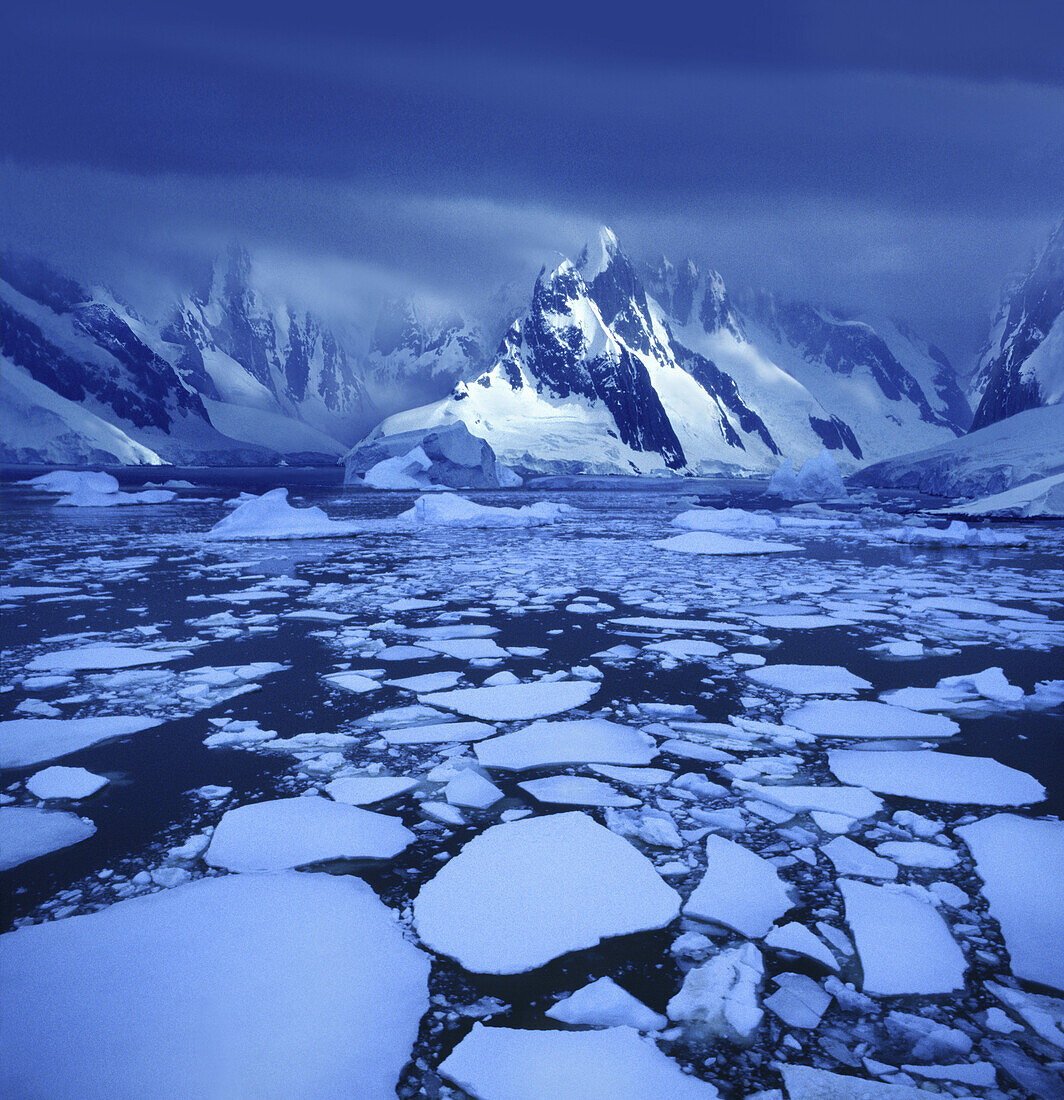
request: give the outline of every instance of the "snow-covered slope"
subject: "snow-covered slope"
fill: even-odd
[[[460,421],[474,434],[486,439],[505,464],[558,473],[770,472],[787,456],[800,463],[827,447],[847,466],[955,438],[966,428],[968,410],[942,353],[893,324],[883,337],[868,323],[844,320],[805,305],[782,305],[765,297],[751,299],[747,317],[734,308],[718,273],[700,271],[689,261],[677,269],[667,262],[639,276],[609,230],[603,228],[574,265],[567,261],[538,278],[527,313],[509,328],[492,366],[477,377],[459,382],[443,400],[387,418],[369,438]]]
[[[904,455],[863,468],[852,478],[856,483],[881,487],[914,489],[934,495],[974,498],[1002,492],[1064,471],[1064,404],[1025,410],[1003,421],[996,422],[951,442],[916,453]]]
[[[187,387],[216,405],[208,406],[225,421],[225,430],[253,443],[264,445],[272,438],[280,450],[314,450],[337,456],[378,417],[344,341],[311,313],[295,310],[285,302],[269,300],[253,284],[250,255],[243,249],[235,247],[214,268],[209,288],[185,296],[156,336],[145,334],[161,355],[171,361]],[[225,415],[219,404],[241,411],[241,415]]]
[[[1062,221],[1029,273],[1006,295],[973,377],[973,393],[978,402],[972,428],[981,428],[1026,409],[1060,403],[1064,398],[1064,225]]]
[[[387,418],[370,438],[460,421],[475,435],[486,440],[505,464],[549,472],[638,473],[751,471],[774,468],[780,454],[768,431],[731,385],[701,355],[675,344],[654,303],[609,230],[605,229],[575,265],[567,261],[538,277],[528,312],[507,331],[493,366],[471,381],[458,383],[446,399]]]
[[[146,344],[110,304],[32,260],[7,255],[0,284],[0,332],[5,373],[2,398],[5,429],[1,453],[8,461],[53,462],[177,463],[203,461],[236,463],[276,461],[277,451],[247,447],[214,428],[201,399],[185,387],[170,364]],[[39,426],[39,436],[27,429],[30,423]]]

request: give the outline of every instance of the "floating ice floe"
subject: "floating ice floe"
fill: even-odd
[[[556,681],[462,689],[417,696],[423,704],[457,712],[468,717],[485,721],[516,721],[543,718],[583,706],[600,690],[597,682],[582,681]],[[603,761],[608,762],[630,762],[626,761]]]
[[[886,529],[881,534],[891,541],[915,546],[946,548],[952,547],[981,548],[1000,546],[1013,547],[1025,545],[1027,539],[1021,535],[994,531],[981,528],[971,528],[963,521],[954,521],[945,528],[922,526],[903,526]]]
[[[426,693],[453,688],[461,680],[462,674],[458,672],[439,672],[416,676],[384,681],[385,685],[416,693]]]
[[[561,775],[518,783],[519,787],[542,803],[563,805],[629,807],[640,805],[640,800],[620,793],[608,784],[594,778]]]
[[[769,947],[798,954],[817,961],[833,971],[839,970],[838,963],[830,951],[815,934],[801,924],[791,922],[772,929],[764,940],[764,944]]]
[[[764,686],[798,695],[851,695],[872,686],[869,682],[838,666],[781,664],[747,670],[744,674],[750,679]]]
[[[665,641],[650,643],[643,647],[643,654],[658,654],[678,660],[689,660],[696,661],[716,658],[725,652],[724,647],[709,641],[698,639],[671,639]]]
[[[487,809],[503,798],[503,792],[484,776],[471,768],[466,768],[447,783],[443,792],[448,804],[471,809]]]
[[[492,736],[497,732],[495,727],[486,723],[454,721],[397,728],[384,728],[383,735],[390,744],[410,744],[478,741]]]
[[[366,884],[352,877],[290,874],[216,877],[115,904],[97,913],[26,927],[0,938],[0,1091],[5,1095],[46,1095],[54,1100],[142,1100],[180,1096],[244,1095],[277,1100],[298,1096],[357,1096],[366,1100],[394,1100],[399,1075],[410,1054],[428,999],[428,958],[405,940],[391,914]]]
[[[326,791],[334,801],[355,806],[369,805],[397,797],[419,786],[417,780],[404,777],[378,776],[352,776],[335,779],[326,785]]]
[[[941,715],[916,712],[903,707],[878,702],[858,700],[825,700],[806,703],[800,707],[786,711],[783,716],[784,723],[819,737],[846,739],[923,739],[932,740],[951,737],[959,731],[958,723]]]
[[[703,964],[688,971],[680,991],[668,1002],[667,1011],[669,1019],[681,1025],[696,1038],[703,1040],[719,1037],[735,1043],[745,1043],[754,1036],[764,1015],[758,1004],[757,993],[764,975],[764,966],[760,952],[752,943],[745,943],[740,946],[721,951]]]
[[[633,786],[653,786],[667,783],[675,777],[675,773],[667,769],[617,766],[596,764],[591,766],[590,770],[609,779]]]
[[[108,779],[79,767],[51,766],[36,773],[26,781],[27,790],[37,798],[42,800],[59,799],[79,800],[89,797],[108,784]]]
[[[683,1073],[679,1065],[663,1054],[653,1042],[627,1026],[586,1031],[530,1030],[488,1027],[478,1022],[440,1066],[440,1073],[477,1100],[619,1100],[715,1100],[720,1095],[714,1086]]]
[[[39,491],[60,494],[76,493],[83,490],[103,494],[118,493],[120,484],[112,475],[101,471],[57,470],[47,474],[17,483]]]
[[[914,710],[932,711],[954,715],[978,717],[988,714],[1018,710],[1039,710],[1048,709],[1064,701],[1064,680],[1044,681],[1037,684],[1034,692],[1027,696],[1021,687],[1009,683],[1000,667],[991,667],[976,673],[957,675],[940,679],[934,688],[905,688],[883,693],[879,698],[884,702]]]
[[[696,530],[653,542],[655,547],[676,552],[712,555],[751,555],[792,552],[803,549],[800,545],[782,542],[738,538],[713,531]]]
[[[122,716],[101,716],[78,719],[46,718],[21,718],[0,722],[0,768],[20,768],[65,756],[100,742],[136,733],[160,725],[160,720],[142,717]]]
[[[822,448],[818,455],[807,459],[797,471],[788,457],[769,479],[766,492],[780,496],[786,500],[815,500],[844,498],[848,495],[837,463],[827,448]]]
[[[922,868],[947,869],[955,866],[960,861],[957,853],[947,847],[925,841],[886,841],[875,846],[877,854],[901,866]]]
[[[786,972],[777,975],[772,979],[778,987],[777,991],[764,999],[764,1005],[791,1028],[810,1029],[818,1026],[832,999],[813,979],[803,974]]]
[[[352,859],[391,859],[405,849],[416,838],[398,819],[317,797],[292,797],[246,805],[226,812],[217,826],[204,859],[212,866],[239,872],[279,871],[333,860]]]
[[[206,538],[220,540],[284,540],[350,536],[364,528],[360,523],[332,521],[322,509],[316,507],[296,508],[288,504],[288,488],[281,487],[269,491],[260,496],[247,499],[206,533]]]
[[[739,531],[747,533],[752,532],[774,532],[778,530],[779,524],[776,518],[769,514],[752,512],[737,508],[699,508],[688,510],[675,517],[671,525],[688,530],[728,532]]]
[[[744,781],[737,781],[735,787],[768,803],[796,812],[820,812],[852,819],[861,819],[873,816],[883,808],[883,801],[866,788],[849,786],[827,787],[782,784],[774,786],[761,785]]]
[[[682,909],[685,916],[722,925],[747,937],[759,938],[767,934],[773,924],[794,905],[772,864],[738,843],[712,833],[706,837],[706,872]]]
[[[361,694],[381,690],[381,684],[373,679],[352,671],[329,674],[323,677],[326,681],[335,687],[356,694]]]
[[[193,651],[186,649],[161,650],[152,648],[103,644],[94,644],[88,646],[42,654],[30,661],[26,666],[28,672],[66,673],[75,671],[123,669],[165,663],[191,656]]]
[[[588,763],[601,764],[646,765],[658,754],[654,738],[638,730],[605,719],[590,718],[550,722],[542,721],[489,741],[479,743],[475,750],[479,762],[486,767],[512,771],[520,771],[538,767],[570,765]]]
[[[890,1082],[883,1082],[846,1074],[839,1074],[809,1066],[784,1063],[781,1068],[789,1100],[927,1100],[928,1092],[912,1086]]]
[[[96,832],[96,826],[90,821],[72,813],[48,810],[35,807],[0,806],[0,871],[7,870],[44,855],[83,841]]]
[[[420,497],[411,509],[401,513],[398,518],[402,524],[418,526],[437,526],[467,528],[520,528],[552,524],[575,510],[569,505],[544,501],[540,501],[519,508],[493,507],[480,504],[454,493],[447,493],[432,497]]]
[[[992,916],[999,922],[1010,957],[1014,975],[1064,991],[1064,823],[1057,821],[1039,821],[1008,814],[998,814],[955,830],[972,852]]]
[[[654,1031],[667,1027],[667,1018],[651,1009],[608,977],[603,977],[577,990],[569,996],[560,1000],[545,1012],[546,1016],[559,1022],[572,1025],[598,1028],[625,1026],[641,1031]]]
[[[988,758],[956,755],[935,750],[891,752],[852,750],[833,750],[828,753],[828,767],[841,782],[861,785],[879,793],[942,803],[1002,806],[1024,805],[1041,801],[1046,797],[1045,788],[1033,776]]]
[[[592,947],[605,938],[664,927],[678,915],[680,898],[661,878],[649,860],[628,843],[580,812],[568,812],[495,825],[470,841],[420,891],[414,903],[415,927],[424,944],[455,959],[466,969],[476,973],[511,974],[532,970],[567,952]]]
[[[939,510],[937,514],[946,515],[957,515],[974,518],[992,517],[999,518],[1017,518],[1064,517],[1064,474],[1058,473],[1051,476],[1035,480],[997,494]]]
[[[844,899],[846,920],[853,934],[863,973],[862,990],[875,995],[926,994],[946,993],[964,987],[965,958],[942,918],[933,906],[898,887],[872,885],[844,877],[837,882]]]
[[[891,881],[897,880],[898,870],[896,864],[890,860],[872,853],[869,849],[847,837],[837,835],[832,841],[821,845],[821,851],[830,859],[837,874]]]

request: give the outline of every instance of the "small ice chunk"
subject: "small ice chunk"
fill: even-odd
[[[764,941],[766,946],[799,954],[817,961],[835,972],[839,969],[837,961],[825,945],[807,928],[796,922],[791,922],[772,929]]]
[[[719,1094],[714,1086],[684,1073],[678,1064],[661,1052],[653,1041],[626,1027],[585,1031],[523,1030],[486,1026],[478,1022],[440,1065],[440,1073],[477,1100],[560,1100],[564,1097],[597,1100],[716,1100]]]
[[[486,721],[516,721],[543,718],[585,705],[598,691],[600,685],[596,682],[581,680],[577,681],[559,681],[462,689],[418,696],[419,700],[426,705],[452,710],[469,717]]]
[[[997,1085],[997,1071],[994,1065],[988,1062],[965,1062],[951,1065],[931,1065],[905,1064],[901,1068],[904,1072],[931,1080],[953,1081],[977,1087],[992,1088]]]
[[[590,777],[566,776],[560,775],[520,783],[517,785],[541,803],[588,806],[632,807],[640,804],[638,799],[621,794],[608,784]]]
[[[707,867],[704,877],[685,905],[683,911],[685,916],[720,924],[749,937],[763,937],[776,921],[794,905],[773,865],[740,844],[715,834],[706,836]]]
[[[449,804],[472,809],[486,809],[504,797],[503,792],[488,779],[471,768],[466,768],[448,782],[443,791],[444,796]]]
[[[755,795],[765,801],[796,812],[821,811],[850,818],[862,819],[873,816],[883,808],[882,800],[865,788],[848,786],[830,787],[826,786],[788,785],[767,786],[748,782],[737,782],[736,786],[749,794]]]
[[[654,547],[675,552],[724,556],[747,555],[794,552],[803,549],[800,545],[778,541],[745,539],[708,531],[692,531],[653,542]]]
[[[832,999],[814,980],[805,975],[794,973],[782,973],[772,978],[778,987],[777,991],[764,999],[764,1005],[790,1027],[809,1029],[818,1026]]]
[[[752,1039],[764,1015],[758,1004],[757,992],[763,978],[764,968],[760,952],[752,943],[745,943],[740,946],[722,951],[703,964],[688,971],[680,991],[668,1002],[667,1011],[669,1019],[684,1026],[686,1030],[699,1038],[720,1037],[732,1042],[743,1043]]]
[[[908,1085],[877,1081],[861,1077],[839,1074],[805,1065],[783,1064],[781,1068],[789,1100],[927,1100],[929,1094],[925,1091]]]
[[[890,841],[876,845],[876,853],[902,866],[924,868],[947,869],[955,866],[959,861],[958,854],[947,847],[924,841]]]
[[[292,797],[246,805],[226,812],[216,828],[205,858],[209,865],[232,871],[252,872],[277,871],[340,859],[391,859],[406,848],[416,838],[398,819],[320,798]]]
[[[799,695],[852,695],[863,689],[871,688],[871,683],[839,666],[783,664],[770,665],[746,671],[745,676],[766,687]]]
[[[457,721],[400,728],[387,728],[382,732],[388,743],[397,745],[410,744],[452,742],[472,742],[493,736],[497,732],[494,726],[480,722],[463,722]]]
[[[36,773],[26,781],[27,788],[35,797],[43,800],[56,799],[80,800],[88,797],[100,790],[108,783],[107,778],[93,773],[84,768],[53,765]]]
[[[580,812],[567,812],[495,825],[467,843],[420,891],[414,903],[415,926],[422,941],[432,949],[455,958],[464,968],[476,973],[511,974],[535,969],[560,955],[596,945],[602,938],[665,927],[679,912],[679,895],[660,878],[650,861],[632,846]]]
[[[325,790],[334,801],[355,806],[369,805],[400,796],[417,787],[419,782],[412,778],[384,776],[352,776],[337,779],[327,784]]]
[[[651,1009],[608,977],[603,977],[577,990],[571,995],[556,1002],[545,1014],[549,1018],[571,1025],[594,1027],[628,1026],[640,1031],[657,1031],[667,1026],[667,1018]]]
[[[352,693],[360,694],[381,690],[381,684],[374,680],[355,672],[341,672],[327,675],[323,678],[333,686]]]
[[[96,826],[90,821],[75,814],[32,807],[0,806],[0,871],[11,869],[36,858],[80,842],[95,834]]]
[[[941,803],[1004,806],[1023,805],[1044,800],[1046,792],[1042,784],[1028,774],[989,758],[959,755],[933,750],[906,752],[884,752],[857,750],[833,750],[828,753],[829,768],[841,782],[859,784],[881,793]]]
[[[657,747],[653,737],[634,729],[602,718],[536,722],[520,730],[477,745],[476,754],[481,764],[488,767],[512,771],[526,770],[530,768],[588,763],[634,765],[646,765],[657,755]]]
[[[863,990],[876,995],[929,994],[950,992],[964,987],[965,958],[942,918],[932,906],[897,888],[871,885],[857,880],[839,879],[838,885],[845,901],[846,919],[854,936],[863,971]]]
[[[653,768],[644,768],[604,765],[591,765],[590,770],[609,779],[633,786],[655,786],[669,782],[674,776],[673,772],[665,769]]]
[[[783,717],[784,723],[819,737],[846,739],[910,739],[931,740],[950,737],[960,731],[957,723],[943,715],[923,713],[879,702],[860,700],[825,700],[806,703],[800,707],[786,711]]]
[[[821,845],[821,850],[831,861],[838,875],[853,875],[869,878],[894,881],[897,877],[898,867],[888,859],[877,856],[864,846],[845,836],[837,836],[828,843]]]

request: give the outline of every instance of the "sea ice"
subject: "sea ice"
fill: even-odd
[[[632,807],[640,804],[640,800],[620,793],[609,785],[593,778],[560,775],[520,783],[517,785],[542,803],[586,806]]]
[[[772,979],[778,987],[777,991],[764,999],[763,1004],[789,1026],[802,1029],[809,1029],[818,1026],[832,999],[815,981],[806,975],[795,973],[780,973]]]
[[[440,1072],[470,1095],[482,1100],[660,1100],[715,1100],[719,1095],[714,1086],[685,1074],[676,1063],[663,1054],[653,1042],[626,1026],[587,1031],[529,1030],[488,1027],[478,1022],[440,1066]]]
[[[402,777],[380,776],[352,776],[336,779],[327,784],[325,790],[334,801],[355,806],[369,805],[400,796],[417,787],[418,780]]]
[[[760,952],[752,943],[744,943],[740,946],[721,951],[703,964],[688,971],[680,991],[668,1002],[667,1016],[701,1039],[720,1037],[733,1042],[742,1043],[752,1039],[764,1015],[757,1002],[757,992],[763,979],[764,967]]]
[[[375,680],[355,672],[350,671],[325,675],[324,679],[335,687],[357,694],[373,692],[381,689],[381,684]]]
[[[558,681],[462,689],[418,696],[422,703],[454,711],[469,717],[486,721],[515,721],[542,718],[583,706],[600,690],[597,682],[582,681]],[[647,761],[605,761],[626,763],[630,762],[643,763]]]
[[[478,741],[490,737],[496,733],[496,727],[485,723],[456,721],[399,728],[387,728],[383,730],[383,735],[389,744],[410,744]]]
[[[598,1028],[624,1026],[631,1027],[639,1031],[657,1031],[667,1026],[667,1018],[651,1009],[608,977],[603,977],[577,990],[571,995],[560,1000],[544,1013],[547,1017],[566,1024]]]
[[[781,1068],[789,1100],[927,1100],[929,1092],[909,1085],[877,1081],[850,1075],[839,1074],[805,1065],[783,1064]]]
[[[827,947],[810,930],[794,921],[772,929],[764,940],[766,946],[799,954],[815,960],[834,971],[839,969],[837,961]]]
[[[246,805],[226,812],[217,826],[204,860],[212,866],[242,872],[278,871],[332,860],[349,859],[390,859],[405,849],[416,837],[397,819],[318,797],[291,797]]]
[[[720,924],[745,936],[756,938],[766,935],[774,923],[794,905],[772,864],[736,842],[712,833],[706,837],[707,865],[705,875],[682,909],[685,916]]]
[[[20,768],[65,756],[102,741],[133,734],[159,725],[161,720],[140,717],[118,716],[102,716],[76,719],[44,718],[22,718],[0,722],[0,768]]]
[[[856,700],[826,700],[806,703],[800,707],[784,712],[783,722],[819,737],[847,739],[934,739],[950,737],[959,731],[957,723],[941,715],[921,713],[879,702]]]
[[[737,508],[698,508],[685,511],[672,520],[672,525],[688,530],[729,532],[733,531],[754,532],[770,532],[778,530],[779,525],[774,516],[764,513],[756,513]]]
[[[96,826],[90,821],[75,814],[32,807],[0,806],[0,871],[7,870],[38,857],[83,841],[96,832]]]
[[[472,809],[487,809],[504,797],[503,792],[484,776],[470,768],[466,768],[447,783],[443,791],[445,799],[449,804]]]
[[[664,927],[678,915],[680,896],[662,880],[647,858],[582,812],[567,812],[495,825],[470,841],[421,889],[414,903],[415,928],[428,947],[454,958],[466,969],[478,973],[509,974],[532,970],[565,953],[594,946],[604,938]]]
[[[99,912],[26,927],[0,938],[0,1092],[8,1096],[47,1096],[56,1100],[167,1100],[175,1096],[277,1098],[358,1096],[362,1100],[391,1100],[428,1005],[429,959],[404,939],[394,919],[366,884],[350,876],[288,874],[215,877],[113,905]]]
[[[858,784],[883,794],[943,803],[1003,806],[1024,805],[1045,799],[1045,788],[1032,776],[988,758],[956,755],[935,750],[896,752],[852,750],[831,750],[828,755],[829,768],[841,782]]]
[[[769,480],[766,491],[792,501],[806,501],[844,498],[848,495],[837,463],[827,448],[822,448],[817,456],[808,458],[796,472],[790,458],[785,459]]]
[[[947,847],[925,841],[889,841],[876,845],[876,853],[902,866],[923,868],[946,869],[954,867],[959,861],[958,854]]]
[[[1064,822],[1032,820],[1009,814],[998,814],[955,830],[971,850],[993,917],[999,922],[1011,960],[1014,975],[1064,991]]]
[[[853,933],[862,968],[864,991],[875,995],[924,994],[946,993],[964,987],[964,974],[967,966],[964,956],[939,913],[929,904],[896,887],[879,886],[844,878],[837,882],[844,899],[847,923]]]
[[[25,668],[30,672],[65,673],[76,671],[125,669],[140,666],[160,664],[191,656],[191,651],[186,649],[158,650],[150,648],[101,644],[95,644],[89,646],[43,654],[30,661]]]
[[[898,867],[888,859],[876,855],[864,846],[847,837],[837,836],[828,843],[821,845],[821,850],[831,861],[838,875],[854,875],[866,878],[892,881],[897,879]]]
[[[766,666],[745,671],[745,675],[750,679],[764,686],[798,695],[851,695],[872,686],[869,682],[840,667],[835,666],[783,664]]]
[[[539,767],[570,765],[586,763],[633,765],[646,765],[657,755],[657,746],[653,738],[639,730],[600,718],[536,722],[524,728],[477,745],[475,750],[480,763],[487,767],[515,771]]]
[[[247,499],[206,533],[207,539],[226,540],[252,539],[257,540],[282,540],[348,536],[357,533],[362,527],[359,523],[332,521],[322,509],[316,507],[296,508],[288,503],[288,488],[281,487],[269,491],[260,496]]]
[[[750,555],[791,552],[803,549],[798,544],[773,541],[742,539],[712,531],[697,530],[653,542],[655,547],[676,552],[712,555]]]
[[[69,767],[53,765],[38,772],[26,781],[26,787],[36,798],[44,800],[55,799],[63,799],[78,800],[86,798],[97,792],[108,783],[108,779],[79,767]]]
[[[736,782],[737,787],[767,802],[798,812],[818,812],[858,819],[870,817],[882,810],[883,802],[867,788],[844,786],[837,787],[797,785],[783,785],[769,786],[748,782]]]
[[[605,765],[591,765],[590,770],[609,779],[629,785],[636,786],[652,786],[666,783],[673,779],[675,773],[666,769],[630,767]]]
[[[452,492],[431,497],[420,497],[411,509],[401,513],[398,518],[400,522],[411,525],[438,526],[468,528],[532,527],[554,523],[573,510],[569,505],[540,501],[518,508],[484,506]]]

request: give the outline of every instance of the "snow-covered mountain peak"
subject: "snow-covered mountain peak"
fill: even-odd
[[[594,238],[588,241],[581,253],[576,266],[587,283],[591,283],[601,274],[607,270],[620,251],[619,242],[614,232],[607,225],[601,225]]]

